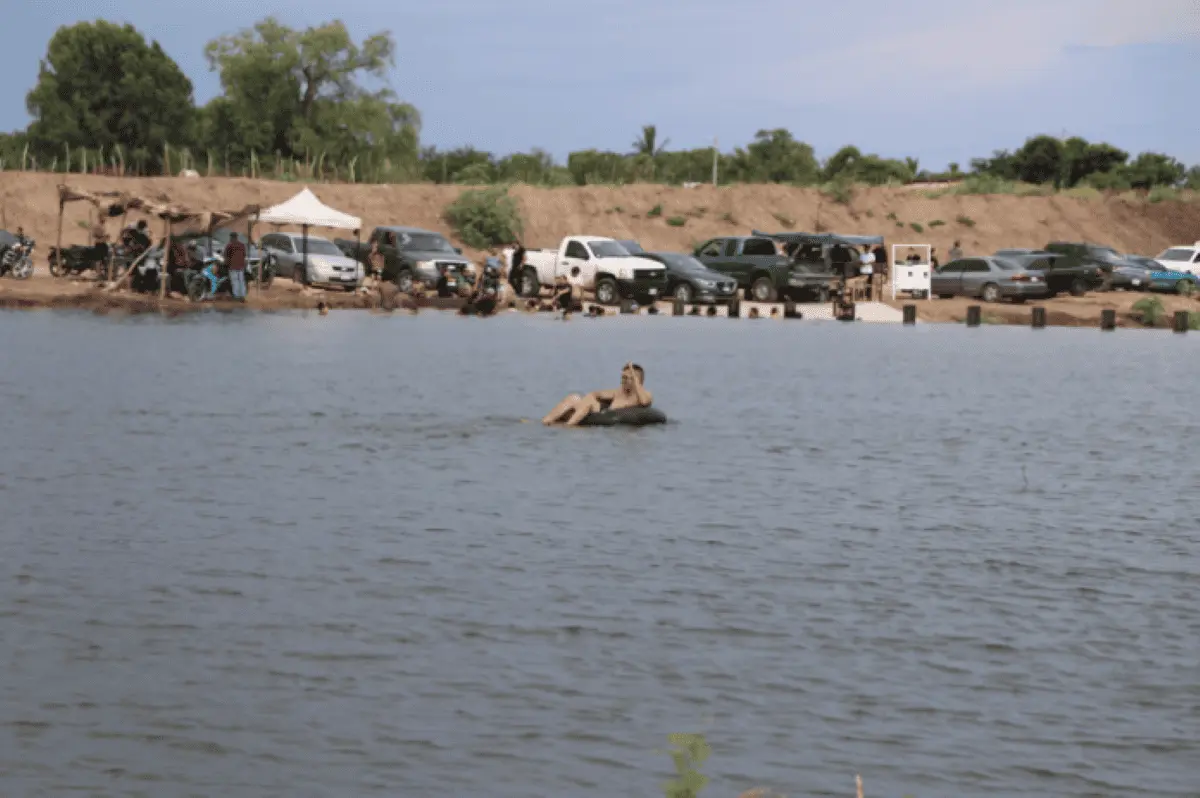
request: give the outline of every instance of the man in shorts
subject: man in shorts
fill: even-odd
[[[543,424],[550,426],[578,426],[588,415],[605,410],[617,410],[636,407],[652,407],[652,395],[644,386],[644,369],[636,363],[627,363],[622,370],[620,387],[616,390],[602,390],[582,396],[575,394],[568,396],[543,418]]]

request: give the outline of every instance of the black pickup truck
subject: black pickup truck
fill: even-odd
[[[842,264],[858,260],[858,247],[882,244],[882,237],[841,236],[833,234],[791,233],[766,233],[755,230],[752,236],[716,238],[701,244],[695,251],[696,258],[714,270],[732,276],[745,291],[747,299],[768,302],[780,299],[827,301],[842,277]],[[779,254],[777,242],[783,244],[787,254]]]

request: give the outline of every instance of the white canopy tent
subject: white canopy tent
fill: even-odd
[[[304,261],[306,270],[308,263],[308,229],[312,226],[354,230],[357,237],[361,232],[362,219],[342,212],[323,204],[307,186],[299,193],[285,202],[263,210],[258,214],[257,221],[277,225],[298,226],[302,228]]]

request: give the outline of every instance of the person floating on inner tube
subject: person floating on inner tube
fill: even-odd
[[[644,369],[638,364],[628,363],[622,368],[620,389],[614,390],[602,390],[582,396],[575,394],[568,396],[543,418],[543,424],[550,426],[576,426],[591,414],[606,410],[617,410],[641,407],[648,408],[652,406],[652,395],[644,386]]]

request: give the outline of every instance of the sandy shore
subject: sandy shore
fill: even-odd
[[[464,302],[460,299],[423,298],[415,301],[397,293],[391,285],[385,286],[385,297],[376,288],[353,293],[301,287],[286,279],[276,279],[269,289],[260,292],[251,284],[245,304],[224,299],[196,304],[177,294],[160,301],[158,296],[106,290],[99,283],[86,279],[58,279],[45,274],[37,274],[23,282],[0,277],[0,309],[71,309],[105,313],[161,313],[175,314],[213,309],[240,309],[262,311],[315,310],[322,301],[331,309],[387,310],[421,308],[458,310]],[[1116,310],[1118,327],[1143,327],[1132,305],[1146,296],[1157,296],[1163,304],[1167,323],[1174,312],[1182,310],[1200,314],[1200,297],[1110,291],[1077,298],[1068,296],[1018,305],[1005,302],[988,304],[975,299],[888,300],[884,303],[899,310],[906,304],[916,305],[918,322],[941,323],[964,323],[969,305],[980,305],[982,323],[1030,325],[1032,308],[1045,307],[1047,326],[1099,326],[1102,310]],[[659,313],[671,315],[671,303],[659,303]],[[756,303],[744,303],[743,316]],[[765,317],[770,312],[764,307],[759,310]]]

